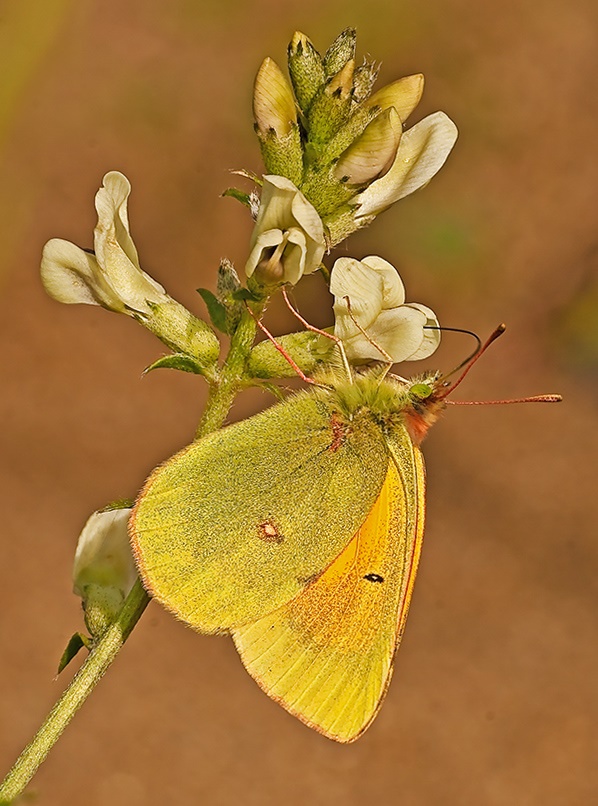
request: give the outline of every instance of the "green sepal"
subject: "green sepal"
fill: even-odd
[[[369,224],[374,220],[374,216],[367,217],[360,219],[359,223],[355,223],[356,206],[348,204],[334,210],[333,214],[323,219],[326,230],[328,242],[331,248],[335,246],[357,230]]]
[[[109,503],[99,510],[99,512],[107,512],[122,509],[126,509],[134,507],[135,499],[121,498],[123,499],[117,499]]]
[[[341,70],[349,60],[355,57],[356,39],[356,29],[349,27],[342,31],[325,53],[323,60],[323,66],[327,76],[333,76]]]
[[[230,197],[235,199],[243,204],[249,208],[251,208],[251,199],[250,194],[233,187],[227,189],[220,195],[223,197]]]
[[[262,156],[267,173],[285,177],[298,186],[301,182],[303,170],[303,154],[299,126],[295,123],[287,136],[279,137],[273,129],[263,134],[258,129],[256,132],[260,145]]]
[[[208,289],[202,288],[198,288],[197,290],[206,305],[210,319],[214,327],[223,333],[227,333],[226,312],[226,308],[224,304],[218,300],[214,293]]]
[[[322,219],[326,221],[337,209],[346,205],[355,195],[355,188],[336,179],[331,168],[327,167],[319,170],[315,169],[310,170],[301,189],[305,196],[313,205]]]
[[[354,79],[354,101],[360,103],[370,96],[379,72],[379,65],[372,61],[366,61],[355,70]]]
[[[225,312],[225,332],[230,335],[234,334],[240,321],[243,311],[243,305],[241,301],[233,299],[234,293],[241,289],[241,284],[237,273],[232,263],[228,259],[224,258],[220,261],[217,278],[216,296],[219,302],[224,306]]]
[[[306,35],[296,34],[288,49],[288,66],[291,79],[297,100],[302,111],[306,114],[314,98],[324,83],[326,76],[320,55]]]
[[[176,353],[161,357],[146,368],[143,373],[145,375],[154,370],[160,368],[168,368],[200,375],[204,375],[204,369],[200,363],[194,358],[184,353]]]
[[[61,657],[58,665],[57,674],[60,674],[74,658],[82,648],[90,649],[92,643],[90,638],[79,632],[75,632],[71,637]]]
[[[84,586],[83,604],[85,624],[93,639],[99,638],[117,618],[122,609],[125,599],[123,591],[116,586],[91,583]]]
[[[335,134],[348,121],[353,105],[353,76],[354,64],[353,60],[349,60],[335,75],[328,79],[326,83],[317,94],[310,108],[306,126],[309,142],[322,146],[328,143]]]
[[[304,373],[308,375],[314,372],[321,363],[329,359],[335,347],[334,343],[319,334],[308,331],[301,331],[278,337],[277,341]],[[285,357],[279,352],[271,341],[267,340],[259,343],[251,351],[247,362],[246,371],[248,378],[262,379],[296,377],[297,373]]]

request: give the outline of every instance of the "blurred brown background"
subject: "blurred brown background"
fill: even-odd
[[[282,63],[292,30],[302,29],[323,49],[344,26],[357,25],[359,51],[382,59],[381,83],[418,70],[426,73],[427,91],[412,121],[441,108],[456,121],[462,134],[445,168],[427,189],[403,201],[347,244],[350,255],[381,254],[400,268],[411,299],[431,305],[443,323],[487,333],[503,319],[510,330],[473,372],[459,396],[468,400],[562,391],[564,405],[451,410],[425,443],[429,477],[427,540],[409,623],[388,699],[370,731],[353,746],[339,747],[309,731],[263,695],[242,668],[229,639],[199,637],[152,604],[108,675],[51,754],[34,783],[40,804],[256,804],[350,804],[580,806],[598,802],[596,417],[598,210],[598,9],[595,0],[476,2],[472,0],[324,1],[221,0],[3,0],[0,12],[0,175],[1,481],[3,518],[1,564],[0,766],[7,769],[70,677],[53,680],[57,661],[70,634],[81,626],[79,602],[70,592],[70,570],[76,537],[88,514],[111,499],[133,494],[151,468],[190,439],[206,392],[198,378],[164,370],[141,379],[141,370],[164,351],[161,344],[132,321],[84,306],[63,307],[45,297],[37,275],[41,246],[52,235],[92,245],[93,195],[107,169],[122,169],[133,182],[132,229],[144,266],[184,303],[201,311],[196,286],[214,286],[217,261],[224,254],[243,267],[251,225],[243,207],[218,195],[231,183],[227,168],[261,169],[249,113],[253,75],[265,54]],[[297,290],[302,312],[319,325],[330,323],[329,301],[319,280],[310,277]],[[465,337],[447,336],[431,365],[450,368],[470,346]],[[270,401],[249,393],[234,411],[237,418]],[[278,332],[293,326],[283,310],[273,309],[269,321]]]

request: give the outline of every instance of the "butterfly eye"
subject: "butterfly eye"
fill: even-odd
[[[432,388],[428,384],[422,383],[418,383],[411,386],[410,390],[410,394],[414,397],[420,399],[425,399],[429,397],[432,393]]]

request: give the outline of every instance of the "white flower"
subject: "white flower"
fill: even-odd
[[[372,360],[383,360],[384,356],[375,345],[379,345],[391,358],[393,362],[423,359],[432,354],[440,344],[440,331],[426,328],[438,327],[438,321],[432,310],[418,303],[405,303],[405,289],[398,273],[391,264],[379,257],[369,256],[360,261],[352,258],[339,258],[335,263],[331,273],[330,291],[335,297],[335,335],[342,340],[349,360],[353,363],[362,363]]]
[[[74,592],[85,600],[89,586],[117,589],[124,599],[130,591],[137,577],[137,573],[128,539],[127,524],[131,511],[130,507],[105,511],[94,512],[87,521],[78,540],[73,569],[73,578]]]
[[[400,199],[414,192],[428,183],[444,164],[457,138],[458,132],[457,127],[445,113],[437,112],[428,116],[403,133],[394,162],[386,174],[373,182],[361,193],[356,196],[355,200],[358,204],[355,221],[379,214]]]
[[[94,234],[94,254],[87,252],[70,242],[62,239],[51,239],[44,247],[41,266],[41,277],[44,286],[49,295],[58,301],[69,304],[78,303],[98,305],[116,312],[150,314],[149,303],[159,303],[171,301],[163,287],[141,269],[136,249],[130,234],[127,210],[127,202],[131,189],[130,183],[124,175],[118,172],[110,172],[103,178],[103,185],[97,193],[95,199],[98,221]]]
[[[320,265],[325,249],[324,233],[321,219],[315,209],[291,181],[281,176],[270,175],[264,177],[260,208],[250,245],[250,253],[246,266],[246,275],[251,278],[255,271],[257,279],[269,285],[287,283],[296,284],[303,275],[314,272]]]

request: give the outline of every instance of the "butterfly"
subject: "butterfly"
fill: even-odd
[[[201,633],[230,633],[246,669],[269,696],[309,726],[341,743],[357,740],[375,718],[390,682],[395,653],[401,641],[421,549],[425,508],[425,475],[420,442],[447,404],[448,384],[435,371],[409,381],[368,371],[350,378],[327,375],[318,385],[290,397],[263,412],[196,441],[155,470],[143,488],[129,521],[132,544],[142,581],[153,597],[186,623]]]

